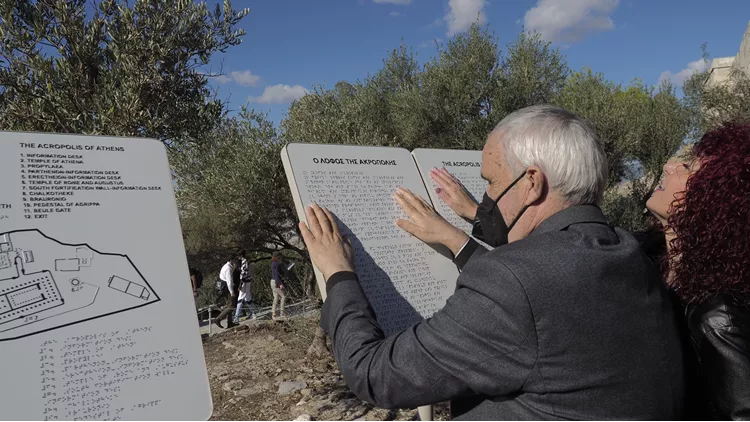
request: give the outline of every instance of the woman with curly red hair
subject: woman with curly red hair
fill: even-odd
[[[665,280],[685,306],[685,318],[691,344],[697,356],[699,388],[714,418],[740,420],[750,419],[750,125],[726,124],[705,134],[692,150],[691,157],[671,159],[664,167],[664,175],[658,187],[647,202],[647,207],[664,228],[666,252],[663,256],[662,265]]]

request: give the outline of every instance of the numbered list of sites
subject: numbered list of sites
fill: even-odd
[[[143,186],[130,183],[122,170],[112,167],[118,163],[125,164],[125,160],[103,160],[99,159],[100,163],[95,163],[90,158],[90,152],[113,154],[125,152],[125,146],[50,144],[20,143],[21,198],[23,206],[24,219],[46,219],[55,214],[73,213],[80,209],[102,206],[101,199],[91,200],[91,196],[84,193],[114,191],[140,191],[161,190],[160,186]]]

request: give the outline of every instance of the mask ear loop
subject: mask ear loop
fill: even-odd
[[[519,181],[523,178],[526,173],[527,172],[524,172],[513,181],[498,197],[498,198],[493,201],[496,205],[502,197]]]
[[[510,225],[509,224],[508,231],[510,231],[511,230],[520,218],[525,211],[526,211],[529,206],[527,205],[525,206],[524,206],[516,217]]]
[[[518,182],[525,176],[526,172],[525,171],[515,179],[498,197],[495,201],[495,205],[497,206],[497,204],[502,197]],[[530,205],[525,205],[521,210],[516,217],[508,227],[508,232],[512,229],[518,220],[525,211]]]

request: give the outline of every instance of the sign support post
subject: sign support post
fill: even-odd
[[[433,419],[433,405],[425,405],[427,406],[422,406],[418,407],[418,414],[421,421],[432,421]]]

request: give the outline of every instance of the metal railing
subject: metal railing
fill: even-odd
[[[304,314],[312,310],[318,309],[317,301],[312,299],[303,299],[305,300],[290,304],[285,304],[285,313],[287,318],[290,317]],[[198,309],[197,314],[198,316],[207,311],[208,315],[208,329],[209,335],[212,334],[212,328],[214,320],[212,314],[214,310],[222,310],[224,307],[214,304],[209,305],[209,306]],[[264,307],[255,307],[255,314],[258,321],[271,314],[272,306],[268,306]],[[250,309],[246,304],[245,309]],[[200,322],[207,321],[199,319]]]

